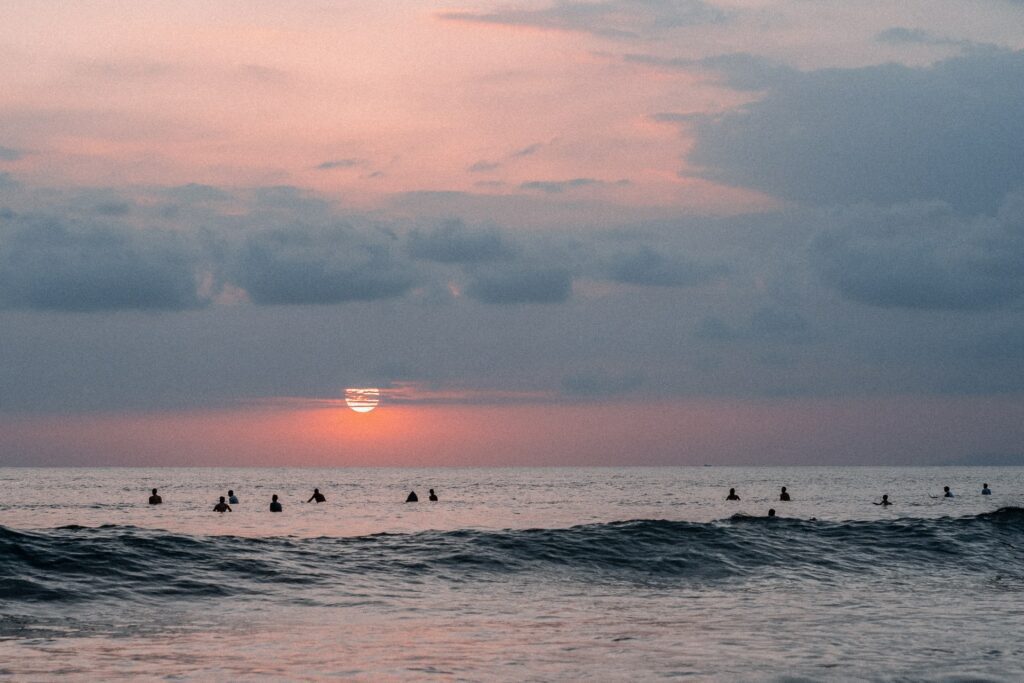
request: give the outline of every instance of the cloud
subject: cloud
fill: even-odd
[[[402,297],[413,287],[417,279],[410,266],[395,259],[385,236],[364,234],[343,226],[308,228],[297,226],[266,231],[250,236],[242,247],[231,279],[244,289],[254,303],[266,305],[297,304],[333,304],[356,301],[369,301]]]
[[[20,150],[4,146],[0,146],[0,161],[17,161],[23,157],[23,152]]]
[[[537,142],[510,153],[510,158],[520,158],[535,155],[545,144]]]
[[[486,172],[498,169],[502,166],[501,162],[490,161],[484,160],[480,160],[467,167],[467,171],[474,173]]]
[[[708,283],[717,276],[724,273],[724,267],[704,264],[676,257],[669,257],[648,246],[643,246],[637,249],[619,252],[613,255],[607,268],[610,279],[620,283],[650,286],[677,287],[689,287]]]
[[[197,294],[199,261],[194,250],[180,236],[154,231],[140,233],[120,226],[70,223],[56,218],[27,217],[12,219],[11,224],[0,227],[0,305],[7,308],[80,312],[124,310],[181,310],[197,308],[207,303]]]
[[[683,71],[687,72],[700,71],[712,74],[719,83],[738,90],[760,90],[773,85],[777,85],[800,72],[787,65],[747,53],[731,53],[698,59],[682,58],[667,58],[646,54],[623,54],[623,60],[628,63],[637,64],[663,71]],[[671,114],[655,115],[656,120],[668,121],[675,120],[692,120],[699,117],[692,115],[685,119],[673,119]],[[656,118],[660,116],[669,118]]]
[[[1007,192],[1024,185],[1024,137],[1020,113],[1024,108],[1024,52],[981,49],[919,69],[895,64],[848,69],[766,72],[753,62],[732,65],[729,79],[750,78],[749,86],[765,80],[766,94],[760,99],[722,115],[704,115],[689,124],[696,141],[687,159],[701,176],[719,182],[756,189],[783,198],[818,204],[845,204],[865,201],[887,204],[911,201],[940,199],[963,211],[992,211]]]
[[[344,169],[355,168],[363,166],[368,162],[366,160],[357,158],[343,158],[340,159],[324,161],[316,166],[316,170],[323,170]]]
[[[470,230],[460,221],[449,221],[430,231],[412,230],[408,236],[408,252],[414,258],[443,263],[471,263],[496,260],[508,256],[511,251],[503,240],[500,232],[495,229],[486,229]]]
[[[468,296],[483,303],[492,304],[554,303],[561,303],[569,298],[572,288],[572,279],[568,269],[560,267],[547,267],[518,263],[477,271],[471,278],[465,291]]]
[[[563,193],[566,190],[603,184],[602,181],[592,178],[574,178],[569,180],[557,181],[530,181],[520,184],[520,189],[538,191],[551,194]]]
[[[455,21],[511,26],[518,26],[560,31],[581,32],[607,38],[622,39],[636,39],[655,38],[680,28],[724,22],[727,16],[723,11],[700,0],[610,0],[585,2],[558,0],[551,5],[538,9],[524,9],[511,7],[493,12],[450,11],[439,13],[440,18]]]
[[[811,261],[825,283],[851,300],[877,307],[942,310],[980,310],[997,308],[1020,299],[1024,292],[1024,197],[1016,194],[1009,196],[996,216],[963,217],[946,204],[937,203],[900,205],[889,209],[865,206],[838,211],[832,219],[834,224],[819,235],[812,244]]]

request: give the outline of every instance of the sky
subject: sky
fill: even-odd
[[[493,465],[1024,464],[1024,3],[1019,0],[501,0],[126,2],[41,0],[0,6],[0,431],[0,465]],[[355,413],[343,401],[346,387],[378,387],[382,402],[373,412]]]

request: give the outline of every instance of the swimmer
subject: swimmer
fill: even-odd
[[[729,493],[726,499],[728,501],[737,501],[741,500],[739,496],[735,493],[735,488],[730,488]]]
[[[789,501],[791,500],[790,496],[787,491],[787,487],[783,486],[781,489],[779,501]]]
[[[872,503],[876,505],[887,506],[892,505],[892,503],[888,500],[888,496],[887,494],[883,494],[881,502],[878,502]]]
[[[233,490],[228,490],[228,503],[233,504],[239,504],[239,501],[235,494]]]
[[[944,486],[944,496],[942,497],[949,498],[953,498],[954,496],[949,486]]]
[[[438,501],[438,498],[434,491],[434,489],[430,489],[429,492],[429,501],[436,502]]]
[[[162,498],[158,494],[156,488],[152,489],[152,494],[149,498],[148,503],[151,505],[157,505],[162,504]]]
[[[984,483],[982,488],[981,495],[991,495],[992,493],[987,483]]]
[[[325,496],[321,493],[320,493],[318,488],[315,488],[311,498],[306,501],[307,503],[314,501],[317,503],[325,502],[326,500]]]
[[[225,497],[221,496],[218,503],[214,506],[213,511],[217,512],[222,513],[226,511],[232,511],[231,507],[225,502]]]
[[[282,504],[278,500],[278,494],[272,495],[272,500],[269,508],[270,512],[282,512],[283,510]]]
[[[776,513],[775,509],[769,509],[768,512],[767,516],[770,518],[774,518],[776,517]]]
[[[405,502],[407,503],[412,502],[418,502],[418,497],[415,491],[411,491],[407,497]]]

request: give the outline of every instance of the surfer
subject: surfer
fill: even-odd
[[[783,486],[781,489],[779,501],[790,501],[791,499],[789,494],[787,491],[787,487]]]
[[[411,491],[407,497],[405,502],[407,503],[412,502],[418,502],[418,497],[415,491]]]
[[[437,502],[438,498],[434,491],[434,489],[430,489],[429,492],[429,501],[433,502]]]
[[[942,497],[949,498],[953,498],[954,496],[949,486],[944,486],[944,496]]]
[[[151,495],[148,500],[149,505],[157,505],[162,504],[162,498],[158,495],[156,487],[154,488]]]
[[[741,500],[739,496],[735,493],[735,488],[730,488],[729,493],[726,499],[728,501],[737,501]]]
[[[228,490],[228,503],[233,504],[239,504],[239,501],[235,494],[233,490]]]
[[[282,504],[279,502],[277,493],[272,495],[272,500],[269,507],[270,512],[282,512],[283,510]]]
[[[218,503],[214,506],[213,511],[217,512],[222,513],[226,511],[232,511],[232,509],[225,501],[225,497],[221,496]]]
[[[991,495],[992,493],[987,483],[984,483],[982,488],[981,495]]]
[[[776,512],[774,508],[768,510],[768,512],[767,516],[770,518],[775,518],[776,516]]]
[[[883,506],[888,506],[893,504],[888,500],[888,496],[887,494],[883,494],[881,502],[876,502],[872,504]]]
[[[321,493],[318,488],[315,488],[311,498],[306,501],[307,503],[314,501],[317,503],[325,502],[326,500],[325,496]]]

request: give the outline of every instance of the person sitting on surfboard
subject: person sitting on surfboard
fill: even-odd
[[[214,506],[213,511],[217,512],[222,513],[226,511],[232,511],[231,507],[225,502],[225,497],[221,496],[218,503]]]
[[[325,496],[319,492],[319,488],[315,488],[313,493],[310,499],[306,501],[307,503],[314,501],[318,503],[325,502],[326,500]]]
[[[783,486],[780,493],[780,501],[789,501],[791,500],[790,496],[787,491],[787,487]]]
[[[149,505],[157,505],[162,504],[162,498],[158,495],[156,487],[152,491],[152,495],[150,496],[148,501]]]
[[[949,486],[944,486],[944,496],[942,497],[950,498],[954,497],[954,495],[951,491]]]
[[[277,493],[272,495],[272,500],[269,507],[269,512],[282,512],[283,510],[282,504],[279,502]]]
[[[992,493],[987,483],[983,483],[983,488],[981,492],[982,495],[991,495]]]
[[[737,501],[741,500],[739,496],[735,493],[735,488],[730,488],[729,493],[726,499],[728,501]]]
[[[888,499],[888,495],[887,494],[883,494],[881,502],[875,502],[874,505],[888,506],[892,504]]]

